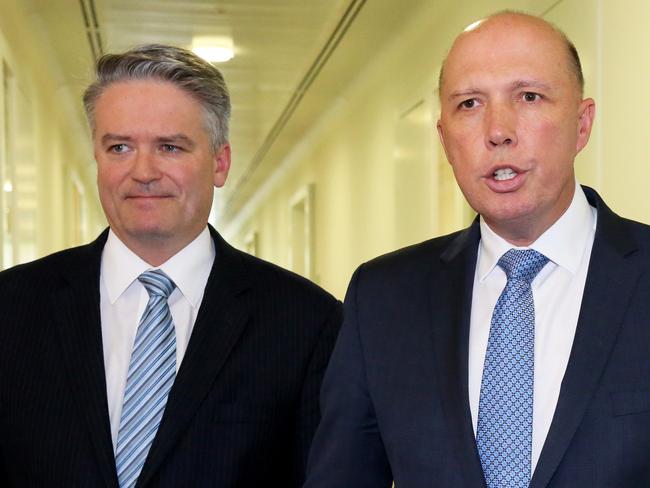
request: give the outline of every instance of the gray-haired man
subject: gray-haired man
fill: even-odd
[[[0,273],[0,485],[12,487],[180,487],[301,486],[304,475],[305,456],[318,420],[318,389],[340,323],[340,305],[333,297],[303,279],[231,248],[207,222],[214,188],[224,185],[231,164],[228,140],[229,94],[219,71],[190,52],[175,47],[152,45],[99,59],[96,79],[83,97],[93,135],[100,199],[110,227],[94,242]]]

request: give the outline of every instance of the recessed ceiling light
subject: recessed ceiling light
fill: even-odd
[[[211,63],[219,63],[228,61],[234,57],[233,43],[231,38],[221,37],[195,37],[192,41],[192,46],[191,50],[196,54]]]

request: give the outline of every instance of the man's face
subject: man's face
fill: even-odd
[[[461,35],[451,50],[446,62],[441,93],[441,117],[438,123],[439,135],[460,187],[469,203],[498,234],[513,243],[523,245],[530,243],[558,219],[570,204],[575,186],[573,163],[575,156],[587,144],[594,113],[594,102],[589,99],[581,101],[580,90],[575,75],[571,72],[567,49],[559,35],[538,20],[519,16],[500,16],[487,21],[477,29]]]
[[[98,185],[100,199],[111,228],[126,245],[142,257],[157,249],[173,254],[193,240],[206,225],[211,207],[214,186],[221,187],[225,182],[230,163],[230,149],[226,144],[215,153],[205,126],[203,109],[197,100],[171,83],[152,80],[115,82],[105,90],[97,101],[95,115],[94,151],[98,167]]]

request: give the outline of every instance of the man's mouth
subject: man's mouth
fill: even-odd
[[[517,176],[518,173],[511,168],[502,168],[495,171],[494,171],[493,175],[496,181],[504,181],[509,180]]]
[[[162,194],[130,194],[125,196],[128,199],[159,199],[168,198],[172,195]]]

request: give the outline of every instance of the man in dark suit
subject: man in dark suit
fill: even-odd
[[[636,488],[650,485],[650,272],[650,227],[615,216],[593,190],[576,184],[573,166],[575,155],[587,144],[594,115],[594,100],[582,98],[582,73],[576,50],[561,32],[539,18],[504,11],[469,27],[454,43],[443,66],[440,84],[441,113],[438,132],[461,190],[479,216],[468,229],[385,255],[362,265],[353,276],[345,302],[345,320],[324,379],[321,404],[323,416],[310,453],[306,488],[389,488],[394,479],[396,488],[469,487]]]
[[[319,418],[318,395],[321,379],[340,324],[340,302],[306,280],[230,247],[207,222],[214,188],[223,186],[231,163],[228,137],[229,97],[220,71],[190,52],[173,47],[153,45],[102,58],[97,65],[97,81],[88,88],[84,101],[93,133],[100,199],[110,226],[96,241],[0,273],[0,485],[4,487],[220,487],[301,486],[307,451]]]

